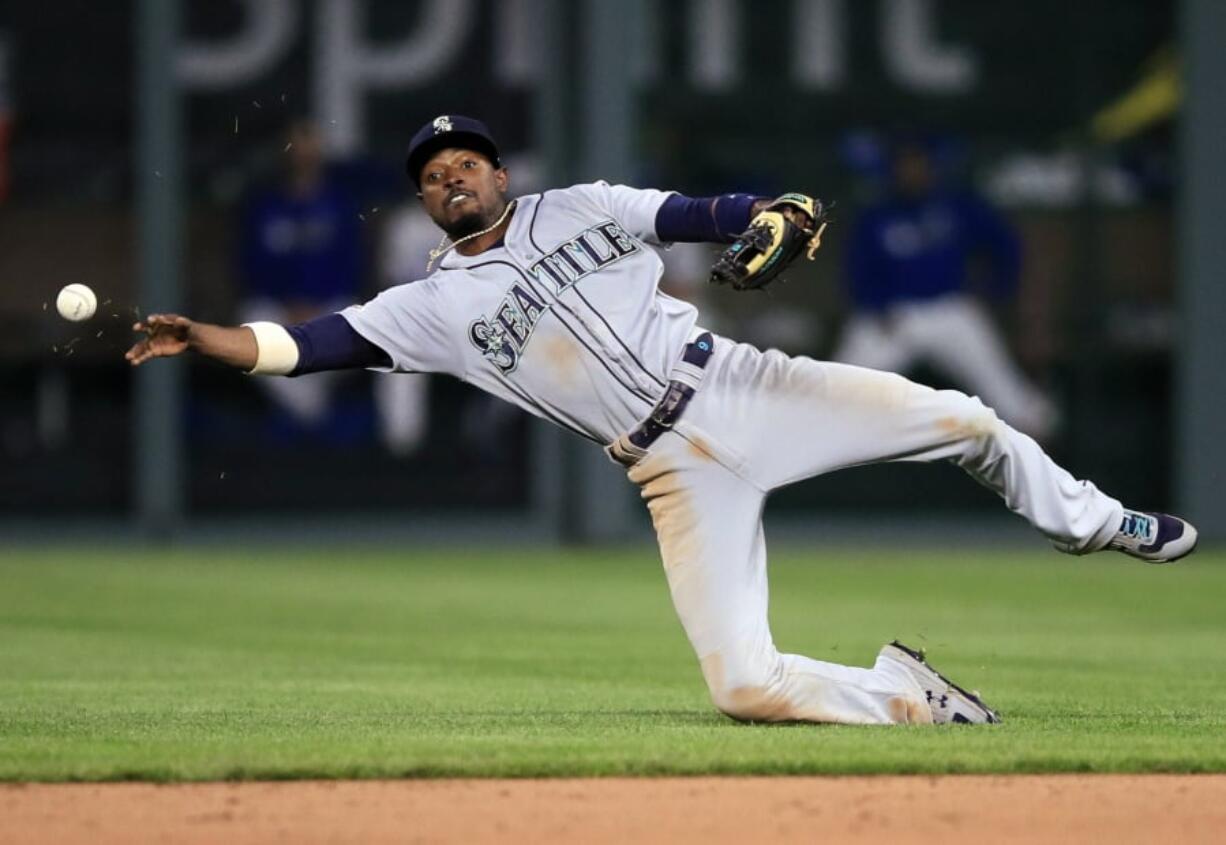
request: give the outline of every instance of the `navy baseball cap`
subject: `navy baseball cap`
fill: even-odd
[[[416,132],[409,145],[406,158],[406,171],[420,189],[421,170],[432,154],[438,150],[450,147],[473,150],[489,158],[496,169],[502,167],[497,146],[487,126],[479,120],[459,115],[444,115],[437,117]]]

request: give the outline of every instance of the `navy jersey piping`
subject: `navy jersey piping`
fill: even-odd
[[[545,250],[535,241],[534,232],[534,228],[538,213],[541,206],[548,191],[543,190],[534,206],[532,216],[528,228],[528,235],[530,243],[542,254],[542,256],[546,254]]]

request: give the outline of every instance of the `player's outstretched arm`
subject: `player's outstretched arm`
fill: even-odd
[[[254,331],[246,326],[226,327],[196,322],[180,315],[168,314],[154,314],[133,325],[133,330],[146,334],[125,353],[125,357],[133,367],[155,358],[176,356],[188,351],[193,351],[231,366],[249,371],[256,367],[259,351]]]
[[[134,367],[157,357],[169,357],[192,351],[255,375],[283,375],[294,376],[323,371],[362,368],[392,368],[391,358],[385,351],[358,333],[341,314],[333,312],[290,327],[268,322],[255,322],[236,327],[226,327],[196,322],[178,315],[152,315],[134,325],[134,330],[147,335],[128,350],[125,357]]]

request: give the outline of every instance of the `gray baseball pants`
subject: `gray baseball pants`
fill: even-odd
[[[1008,426],[977,399],[956,391],[930,389],[894,374],[767,351],[719,337],[693,399],[676,426],[645,450],[634,448],[624,436],[608,448],[611,456],[627,466],[650,510],[675,608],[697,656],[715,706],[737,719],[760,721],[796,720],[856,724],[927,722],[932,718],[917,683],[879,661],[873,668],[854,668],[777,651],[768,624],[768,587],[762,515],[766,494],[777,487],[844,467],[887,461],[952,461],[1003,498],[1007,507],[1027,519],[1061,551],[1077,554],[1101,549],[1112,537],[1122,515],[1122,505],[1086,481],[1077,480],[1048,457],[1034,440]]]

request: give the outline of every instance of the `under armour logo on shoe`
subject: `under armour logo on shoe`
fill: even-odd
[[[926,690],[927,701],[931,705],[935,702],[937,707],[944,709],[948,706],[948,694],[943,694],[937,697],[932,690]]]

